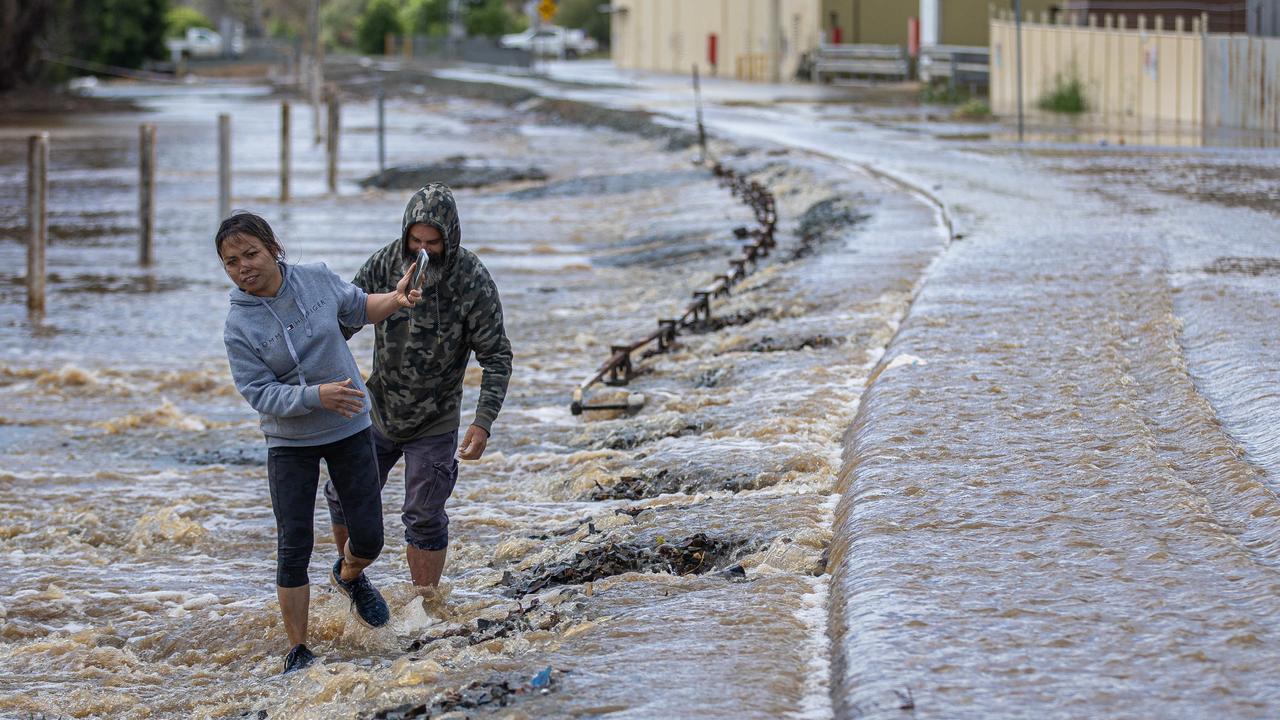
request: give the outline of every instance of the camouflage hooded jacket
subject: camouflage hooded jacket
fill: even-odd
[[[502,406],[512,370],[512,351],[504,329],[502,310],[497,288],[480,259],[460,245],[461,229],[454,198],[448,186],[433,183],[415,192],[404,212],[401,237],[370,256],[351,282],[368,293],[390,292],[415,259],[408,252],[409,227],[417,222],[434,226],[446,241],[443,260],[430,262],[422,290],[423,298],[415,307],[399,310],[377,325],[373,369],[367,383],[375,427],[386,437],[398,443],[457,430],[460,425],[464,374],[472,351],[484,371],[474,422],[488,433]]]

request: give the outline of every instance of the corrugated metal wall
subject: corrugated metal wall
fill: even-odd
[[[1229,127],[1280,132],[1280,38],[1237,36],[1207,36],[1205,42],[1205,124],[1212,127]]]
[[[1024,22],[1022,26],[1024,104],[1031,108],[1058,84],[1076,76],[1081,82],[1089,109],[1109,116],[1199,124],[1202,118],[1203,57],[1202,36],[1199,32],[1149,28],[1139,30],[1107,27],[1107,17],[1099,27],[1096,16],[1085,26],[1074,25],[1066,15],[1059,17],[1065,23]],[[1016,27],[1011,16],[1002,12],[991,23],[991,105],[997,113],[1016,112]]]

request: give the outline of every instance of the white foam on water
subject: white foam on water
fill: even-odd
[[[804,579],[810,586],[811,591],[801,596],[799,606],[793,614],[809,631],[808,641],[809,659],[805,676],[805,691],[798,708],[786,716],[798,720],[823,720],[833,716],[829,679],[831,671],[831,644],[828,632],[828,602],[830,594],[830,574]],[[834,505],[827,503],[828,512],[833,511]]]
[[[882,373],[882,375],[899,368],[903,367],[928,365],[927,361],[914,355],[904,353],[896,356],[889,362]]]

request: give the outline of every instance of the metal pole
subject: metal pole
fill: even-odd
[[[331,89],[328,102],[327,151],[327,180],[329,192],[336,193],[337,189],[338,157],[339,121],[340,107],[336,89]]]
[[[286,100],[281,103],[280,156],[280,202],[289,202],[290,196],[291,148],[291,119],[290,114],[291,110],[290,103]]]
[[[146,267],[153,263],[153,245],[155,214],[155,184],[156,162],[155,133],[156,129],[154,124],[141,124],[140,129],[140,157],[139,206],[139,264]]]
[[[704,129],[700,91],[700,81],[698,65],[695,62],[692,67],[693,85],[695,96],[695,102],[697,129],[701,156],[698,162],[703,162],[707,157],[705,128]]]
[[[1021,0],[1015,0],[1016,67],[1017,99],[1018,127],[1018,140],[1020,144],[1024,140],[1023,78],[1022,38],[1021,34],[1022,18],[1022,5]]]
[[[225,113],[218,116],[219,173],[219,188],[218,221],[220,222],[230,215],[231,195],[231,120],[230,115]]]
[[[377,93],[378,156],[378,166],[379,172],[385,171],[385,90],[380,86]]]
[[[27,258],[27,304],[29,312],[41,316],[45,309],[45,248],[47,236],[47,171],[49,151],[49,136],[46,131],[29,137],[28,170],[28,212],[29,234]]]

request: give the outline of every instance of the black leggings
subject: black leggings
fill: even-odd
[[[374,560],[380,554],[384,541],[379,477],[371,430],[367,428],[341,440],[318,446],[284,446],[270,448],[268,452],[268,474],[273,510],[276,519],[278,544],[277,586],[291,588],[309,584],[307,571],[314,542],[313,521],[321,458],[325,461],[348,523],[349,545],[352,553],[361,559]]]

